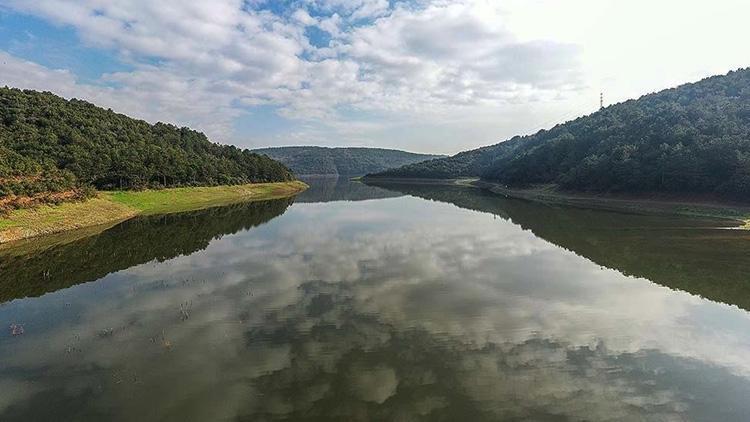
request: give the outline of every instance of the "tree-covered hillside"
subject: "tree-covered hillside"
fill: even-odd
[[[391,169],[375,174],[368,175],[368,177],[401,178],[423,178],[446,179],[477,176],[485,172],[497,158],[510,155],[516,150],[522,138],[517,137],[508,141],[485,147],[460,153],[450,157],[440,158],[419,162]]]
[[[285,164],[297,175],[363,175],[422,161],[433,159],[442,156],[419,154],[390,149],[368,148],[331,148],[308,146],[295,146],[258,149],[253,151],[268,156]]]
[[[738,199],[750,199],[750,69],[745,69],[667,90],[608,107],[598,112],[525,137],[517,137],[507,142],[450,157],[385,172],[376,176],[448,178],[466,176],[476,176],[514,186],[554,183],[567,190],[596,192],[639,193],[715,194]]]
[[[203,133],[162,123],[152,124],[103,109],[82,100],[67,100],[47,92],[6,88],[0,88],[0,199],[10,196],[30,196],[41,193],[60,192],[89,186],[101,189],[123,189],[170,186],[235,184],[292,180],[293,176],[285,166],[266,157],[249,151],[210,142]]]

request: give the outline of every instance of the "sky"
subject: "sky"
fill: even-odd
[[[0,0],[0,85],[50,91],[67,98],[79,98],[149,122],[163,121],[204,131],[213,141],[250,148],[288,145],[369,146],[449,154],[506,140],[514,135],[531,133],[597,110],[601,91],[607,105],[750,65],[749,27],[750,3],[745,0],[684,1],[680,0],[283,0]]]

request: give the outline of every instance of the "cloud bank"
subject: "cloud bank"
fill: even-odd
[[[206,131],[214,140],[254,146],[289,143],[376,144],[439,152],[452,152],[514,134],[554,123],[568,115],[594,110],[596,101],[592,92],[606,75],[591,79],[603,65],[592,70],[591,52],[597,52],[597,38],[607,38],[607,33],[576,33],[571,27],[582,28],[617,4],[593,5],[574,0],[564,10],[548,0],[530,2],[475,0],[299,0],[285,3],[263,0],[217,0],[212,2],[64,0],[3,0],[0,7],[6,13],[33,16],[58,27],[73,29],[84,46],[105,52],[133,68],[101,74],[97,80],[83,82],[69,70],[40,65],[4,52],[0,57],[0,84],[50,90],[66,96],[81,97],[151,121],[168,121]],[[274,117],[270,129],[256,123],[268,109]],[[643,90],[643,84],[636,83],[624,95]],[[634,4],[630,11],[644,5]]]

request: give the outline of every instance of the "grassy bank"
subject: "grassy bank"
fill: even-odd
[[[306,189],[307,185],[302,182],[290,182],[229,186],[180,188],[157,190],[101,192],[94,198],[81,202],[73,202],[50,206],[46,205],[33,208],[16,210],[0,218],[0,243],[88,227],[101,226],[107,227],[138,215],[147,215],[183,212],[247,201],[276,199],[291,196]]]

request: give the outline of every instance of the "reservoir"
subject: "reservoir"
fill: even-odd
[[[236,205],[176,215],[137,218],[96,233],[67,235],[28,241],[0,251],[0,420],[157,420],[176,421],[345,420],[645,420],[744,421],[750,413],[750,236],[747,231],[724,230],[726,223],[680,217],[637,215],[553,206],[503,198],[473,188],[417,185],[372,186],[341,179],[315,179],[310,189],[294,198]]]

